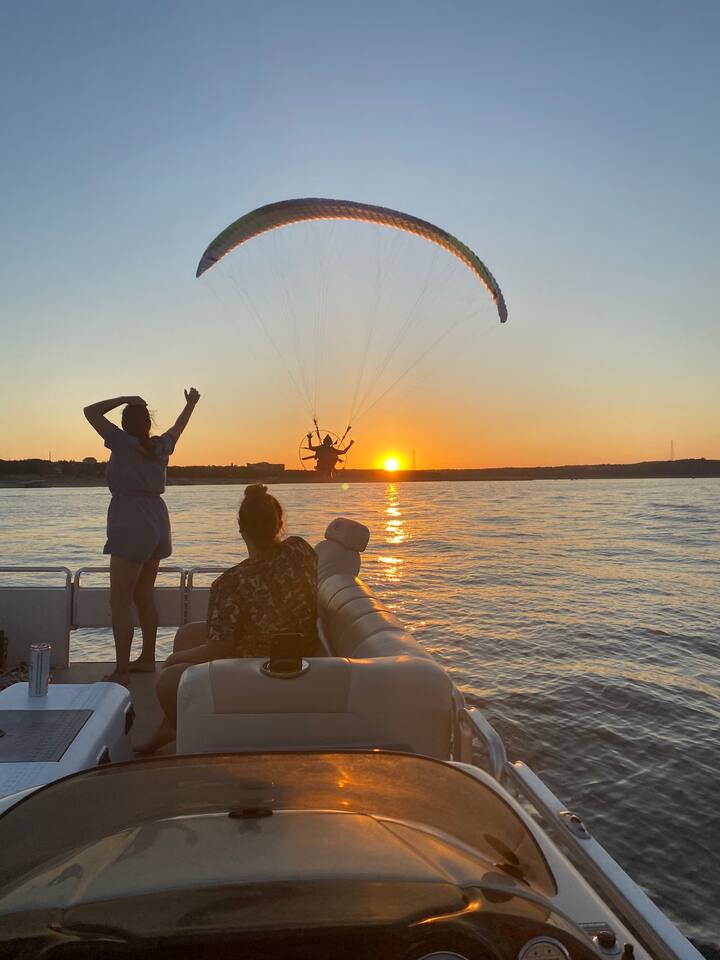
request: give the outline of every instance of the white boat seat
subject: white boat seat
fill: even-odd
[[[335,574],[320,583],[318,594],[318,612],[326,639],[334,655],[356,658],[407,656],[430,659],[430,655],[420,646],[392,613],[373,597],[365,584],[356,578],[341,574]]]
[[[450,758],[452,718],[452,685],[446,672],[430,659],[402,656],[350,661],[343,658],[310,658],[308,672],[293,678],[268,677],[261,670],[264,659],[252,658],[216,661],[191,667],[183,674],[178,692],[177,754],[295,749],[393,749],[444,759]]]
[[[333,656],[309,660],[309,671],[293,678],[268,677],[261,669],[264,659],[223,660],[191,667],[183,675],[178,692],[177,753],[283,749],[349,749],[372,748],[396,749],[446,759],[450,756],[453,707],[450,679],[358,578],[360,556],[370,537],[365,526],[340,517],[328,526],[325,540],[318,545],[318,615]]]
[[[318,614],[326,641],[332,653],[339,657],[370,658],[407,656],[430,660],[430,655],[424,651],[400,622],[384,605],[374,598],[364,583],[357,577],[360,567],[360,553],[364,551],[370,538],[367,527],[345,518],[337,518],[326,529],[326,539],[316,546],[318,557]]]

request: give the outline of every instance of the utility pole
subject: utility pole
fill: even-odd
[[[414,448],[412,451],[412,470],[415,471],[416,469],[416,452]]]
[[[670,440],[670,461],[674,461],[674,440]]]

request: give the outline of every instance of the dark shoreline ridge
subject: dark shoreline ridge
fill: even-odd
[[[401,470],[391,473],[378,469],[349,469],[339,472],[334,482],[426,482],[538,480],[547,479],[624,479],[697,478],[720,477],[720,461],[700,458],[668,461],[649,461],[631,464],[570,465],[546,467],[514,467],[470,469]],[[36,460],[14,461],[0,460],[0,487],[29,487],[104,486],[105,463]],[[242,466],[171,466],[168,470],[168,485],[217,484],[244,484],[261,481],[270,484],[319,482],[316,474],[311,471],[293,470],[269,474]]]

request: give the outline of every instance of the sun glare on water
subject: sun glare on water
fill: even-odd
[[[390,472],[396,472],[399,468],[400,464],[398,458],[394,457],[389,457],[384,460],[383,466],[385,471]]]

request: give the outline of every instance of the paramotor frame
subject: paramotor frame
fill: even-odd
[[[307,433],[303,435],[298,447],[298,456],[302,469],[306,471],[315,471],[316,458],[314,454],[307,445]],[[324,437],[329,435],[336,450],[340,450],[347,436],[348,430],[343,436],[337,435],[334,431],[320,428],[316,424],[313,432],[319,444]],[[342,472],[347,466],[347,462],[349,455],[349,451],[338,460],[333,472]]]

